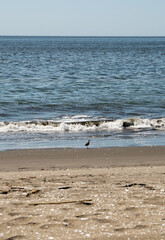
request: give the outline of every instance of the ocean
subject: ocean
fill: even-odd
[[[84,144],[90,139],[90,148],[138,146],[150,146],[165,145],[165,37],[10,37],[0,36],[0,150],[39,148],[85,148]]]

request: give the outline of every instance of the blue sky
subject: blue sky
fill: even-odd
[[[0,35],[32,35],[67,36],[165,36],[165,0],[0,0]]]

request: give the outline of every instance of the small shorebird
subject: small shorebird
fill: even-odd
[[[90,140],[88,140],[88,141],[85,145],[88,149],[89,143],[90,145]]]

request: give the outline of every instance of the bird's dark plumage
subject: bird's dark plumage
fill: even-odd
[[[85,145],[88,149],[89,143],[90,145],[90,140],[88,140],[88,141]]]

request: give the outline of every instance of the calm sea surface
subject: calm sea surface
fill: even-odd
[[[0,37],[0,150],[23,148],[70,147],[84,148],[84,143],[90,138],[92,147],[159,145],[165,145],[165,38],[118,38],[96,37]]]

